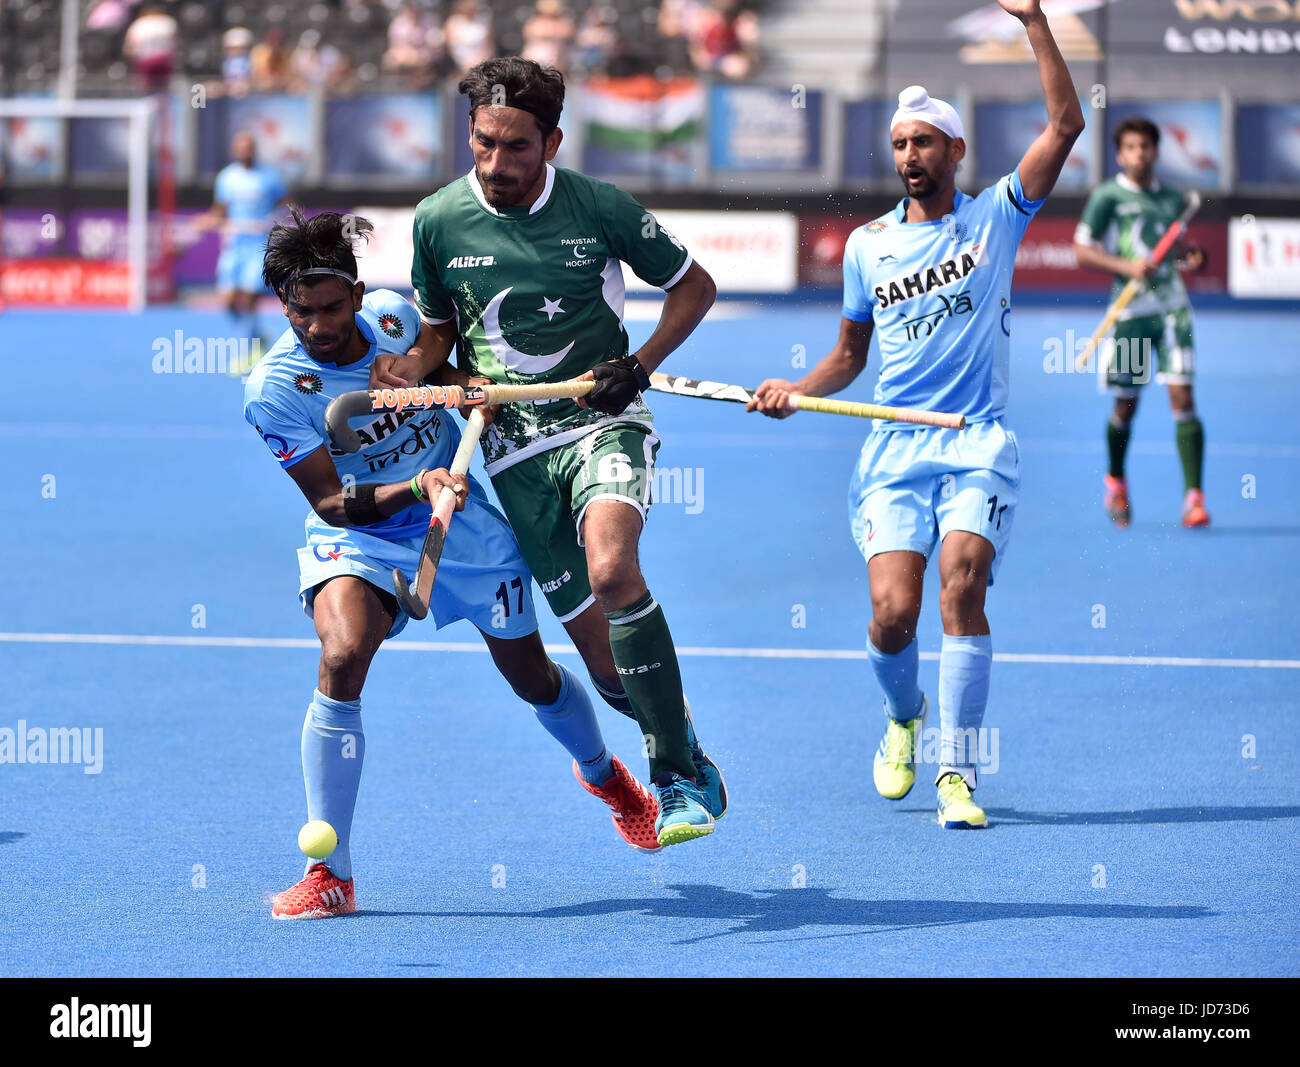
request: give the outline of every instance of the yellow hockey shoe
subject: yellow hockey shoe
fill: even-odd
[[[988,819],[983,809],[973,802],[971,789],[963,777],[955,773],[949,773],[941,778],[937,784],[938,794],[938,822],[945,829],[967,829],[986,828]]]
[[[887,727],[873,761],[873,778],[876,789],[882,797],[893,800],[901,799],[909,793],[915,782],[916,754],[928,712],[928,698],[924,698],[920,714],[903,724],[889,717]]]

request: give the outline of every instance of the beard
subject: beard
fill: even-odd
[[[533,173],[517,180],[511,180],[505,184],[495,186],[490,182],[496,175],[486,174],[476,169],[476,173],[485,198],[491,206],[497,209],[512,208],[518,205],[536,185],[544,172],[545,163],[543,160]]]
[[[898,175],[903,184],[907,196],[920,200],[924,200],[934,195],[938,189],[938,182],[927,173],[922,172],[922,180],[914,189],[903,171],[898,171]]]

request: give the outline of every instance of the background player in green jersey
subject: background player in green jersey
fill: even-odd
[[[1146,288],[1122,311],[1115,330],[1115,347],[1107,378],[1116,401],[1107,426],[1109,471],[1105,478],[1105,507],[1118,526],[1128,526],[1131,515],[1124,463],[1141,386],[1150,379],[1154,357],[1157,382],[1167,385],[1176,425],[1176,441],[1185,481],[1183,524],[1189,527],[1210,525],[1202,490],[1204,435],[1193,397],[1195,361],[1190,304],[1178,267],[1199,271],[1205,267],[1205,254],[1197,247],[1184,244],[1181,264],[1171,255],[1155,266],[1147,258],[1163,234],[1184,208],[1183,194],[1160,183],[1154,175],[1160,133],[1148,119],[1133,117],[1121,122],[1114,135],[1120,174],[1095,190],[1087,202],[1074,239],[1079,264],[1116,275],[1110,296],[1112,302],[1130,279],[1148,282]]]
[[[418,204],[414,225],[412,283],[423,324],[416,355],[376,362],[372,385],[407,385],[443,366],[446,381],[547,382],[583,377],[597,382],[587,399],[502,407],[484,435],[485,464],[530,569],[585,661],[593,682],[607,703],[637,719],[645,736],[659,809],[655,833],[660,846],[709,834],[727,807],[725,784],[695,738],[669,627],[638,566],[637,545],[647,514],[658,437],[641,395],[653,370],[691,334],[715,299],[715,284],[670,232],[634,199],[614,186],[550,164],[560,146],[564,82],[559,72],[513,56],[487,61],[469,71],[458,87],[470,99],[470,137],[475,169]],[[623,325],[623,264],[667,294],[657,329],[634,356]],[[455,345],[460,369],[444,366]],[[583,783],[599,796],[601,783]]]

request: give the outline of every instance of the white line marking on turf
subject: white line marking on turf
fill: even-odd
[[[279,638],[67,633],[0,633],[0,643],[257,648],[288,648],[315,649],[319,647],[318,640],[302,638]],[[1244,658],[1141,656],[1039,653],[994,653],[995,662],[1060,665],[1155,666],[1260,669],[1300,669],[1300,659],[1248,659]],[[740,647],[682,646],[676,650],[681,657],[810,660],[867,660],[866,650],[846,649],[795,649]],[[488,649],[480,642],[396,641],[385,642],[382,648],[405,652],[485,653]],[[575,646],[568,644],[546,644],[545,649],[551,654],[576,654]],[[936,661],[940,658],[938,652],[920,652],[921,660]]]

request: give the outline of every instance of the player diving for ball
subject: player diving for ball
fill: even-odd
[[[653,464],[659,441],[642,395],[651,372],[692,333],[714,300],[715,284],[678,241],[630,196],[608,184],[550,164],[560,145],[564,82],[559,72],[517,57],[487,60],[470,70],[458,86],[469,99],[473,171],[420,202],[415,214],[412,280],[423,325],[417,361],[397,357],[377,360],[371,385],[404,387],[440,369],[445,382],[540,383],[581,377],[597,383],[585,400],[505,406],[484,433],[485,466],[527,561],[552,610],[571,636],[599,693],[611,706],[636,719],[645,738],[660,813],[645,845],[670,845],[709,834],[727,809],[725,784],[695,735],[668,624],[639,567],[636,549],[649,507]],[[634,355],[623,325],[624,288],[620,261],[667,294],[657,328]],[[581,776],[587,790],[601,797],[610,785],[592,770]],[[456,346],[460,367],[445,363]]]
[[[434,411],[381,415],[359,430],[368,445],[354,455],[331,448],[325,427],[326,406],[334,396],[364,387],[379,353],[407,352],[420,329],[416,310],[391,290],[367,293],[357,274],[352,238],[373,231],[367,219],[324,212],[308,220],[294,210],[292,222],[271,229],[264,260],[264,282],[280,296],[290,327],[270,349],[245,384],[245,415],[312,506],[306,521],[306,545],[298,550],[300,599],[322,642],[318,681],[303,724],[301,751],[309,818],[332,824],[340,842],[326,863],[311,864],[300,882],[274,898],[272,912],[276,918],[321,918],[355,910],[350,835],[365,748],[360,697],[372,658],[384,639],[399,634],[409,619],[390,590],[394,567],[414,578],[434,499],[445,485],[456,489],[458,517],[450,524],[429,609],[439,628],[465,618],[479,629],[500,673],[574,759],[582,772],[610,783],[602,793],[625,840],[654,827],[655,804],[605,747],[590,699],[576,677],[546,656],[537,628],[528,572],[511,530],[473,478],[453,479],[447,469],[461,436],[453,413]]]
[[[984,827],[988,819],[971,795],[977,784],[978,737],[988,700],[992,651],[984,598],[1008,543],[1019,491],[1019,448],[1005,421],[1009,371],[1009,310],[1015,253],[1029,222],[1051,191],[1084,121],[1073,85],[1037,0],[998,0],[1002,8],[1022,21],[1037,60],[1049,123],[1012,172],[975,198],[955,189],[956,170],[966,151],[962,122],[953,108],[916,85],[902,91],[889,127],[894,163],[906,193],[895,209],[850,234],[843,260],[844,296],[839,338],[830,353],[797,383],[772,378],[762,383],[749,407],[781,419],[793,413],[789,394],[827,395],[844,389],[864,370],[873,331],[878,337],[882,363],[874,399],[881,404],[964,414],[967,428],[956,430],[877,421],[863,448],[848,492],[853,537],[867,561],[873,612],[867,648],[873,672],[885,695],[887,728],[874,761],[875,788],[887,799],[902,799],[913,787],[919,741],[930,703],[918,684],[917,626],[926,564],[938,541],[943,633],[938,690],[941,725],[941,762],[937,777],[939,823],[950,828]]]

